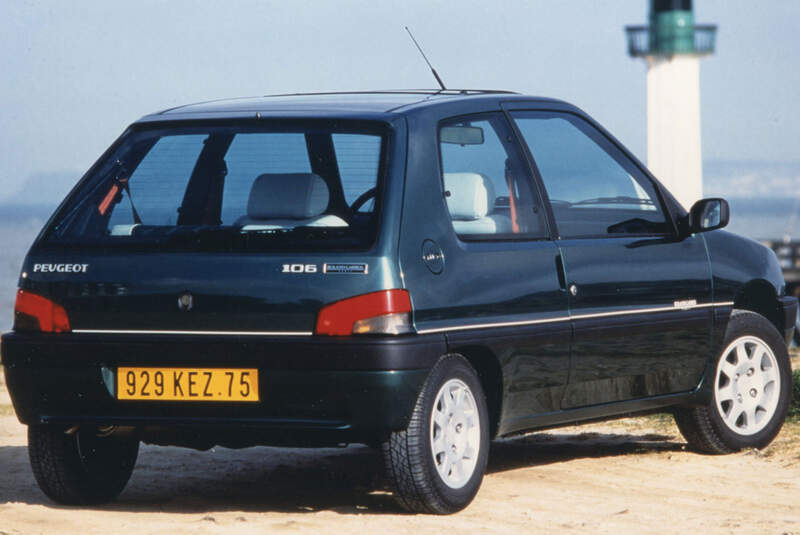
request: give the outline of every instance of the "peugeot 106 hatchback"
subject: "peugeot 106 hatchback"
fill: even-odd
[[[410,512],[450,513],[466,507],[477,493],[486,468],[491,439],[567,423],[651,411],[670,411],[691,448],[713,454],[766,446],[780,430],[790,399],[790,365],[785,341],[792,335],[798,302],[785,294],[783,278],[773,253],[756,242],[719,230],[728,223],[728,204],[722,199],[702,199],[687,213],[637,159],[581,110],[560,101],[489,91],[400,91],[394,92],[294,95],[195,104],[149,115],[132,124],[75,186],[40,233],[23,263],[12,331],[2,337],[2,362],[17,416],[28,427],[30,460],[38,483],[47,496],[62,504],[93,504],[116,499],[132,473],[140,443],[194,447],[272,445],[326,446],[357,442],[381,448],[395,497]]]

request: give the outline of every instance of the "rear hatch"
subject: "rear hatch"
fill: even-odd
[[[377,246],[383,222],[388,156],[393,135],[387,124],[367,121],[262,121],[254,122],[155,124],[132,126],[91,170],[67,200],[29,253],[20,286],[24,291],[50,299],[65,310],[72,331],[198,332],[307,334],[312,332],[321,306],[354,295],[400,286],[396,271]],[[24,314],[17,314],[16,330],[28,327]]]

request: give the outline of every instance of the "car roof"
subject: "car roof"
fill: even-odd
[[[464,89],[460,90],[411,89],[404,90],[360,91],[286,94],[216,100],[179,106],[145,116],[139,120],[144,122],[200,118],[237,118],[254,114],[269,116],[309,115],[352,115],[357,116],[394,115],[456,102],[492,100],[496,101],[519,100],[556,103],[561,101],[546,98],[526,96],[509,91]]]

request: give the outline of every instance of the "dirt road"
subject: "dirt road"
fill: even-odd
[[[684,444],[669,420],[655,417],[573,428],[493,443],[489,470],[477,499],[467,510],[450,518],[401,514],[384,489],[379,456],[371,449],[284,450],[268,448],[198,452],[176,448],[144,447],[130,484],[115,505],[80,509],[55,506],[39,492],[28,465],[25,430],[12,414],[6,391],[0,385],[0,534],[169,534],[330,533],[344,534],[511,533],[652,534],[673,533],[724,534],[735,533],[800,534],[800,424],[789,426],[769,450],[714,458],[684,451]]]

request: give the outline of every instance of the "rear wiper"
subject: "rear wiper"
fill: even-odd
[[[160,244],[199,246],[197,245],[231,245],[241,236],[233,226],[203,225],[199,226],[189,225],[178,225],[176,226],[146,226],[137,228],[137,237],[155,239]]]
[[[239,232],[244,235],[251,236],[266,236],[287,238],[314,239],[338,238],[347,235],[349,227],[300,226],[280,228],[259,228],[255,224],[251,228],[239,227]]]
[[[614,197],[601,197],[583,200],[572,204],[574,205],[593,204],[626,204],[649,205],[654,205],[653,201],[649,199],[645,199],[637,197],[625,196],[618,196]]]
[[[241,232],[264,231],[285,231],[289,232],[294,231],[330,231],[343,230],[350,227],[344,226],[323,226],[307,225],[285,226],[282,227],[268,223],[261,224],[257,223],[249,223],[238,228]]]

